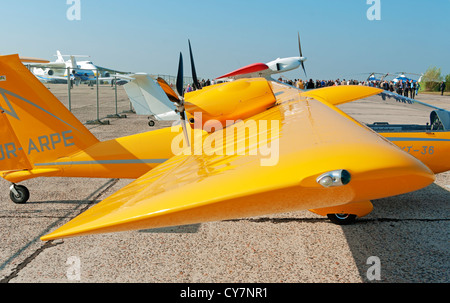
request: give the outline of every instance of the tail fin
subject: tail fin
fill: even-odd
[[[76,56],[70,56],[70,59],[72,64],[72,68],[76,69],[78,66],[77,61],[75,57]]]
[[[135,110],[137,115],[153,115],[158,120],[178,120],[179,116],[175,111],[175,106],[169,99],[164,91],[156,81],[154,81],[148,74],[135,74],[129,77],[133,80],[125,85],[123,85],[131,102]]]
[[[47,163],[85,149],[98,142],[95,136],[37,79],[20,61],[18,55],[0,56],[0,171],[23,170],[30,170],[40,163]]]
[[[65,62],[63,57],[60,51],[58,49],[57,52],[57,58],[56,62]]]

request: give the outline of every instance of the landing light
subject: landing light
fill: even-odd
[[[331,171],[323,174],[317,178],[317,183],[324,187],[328,188],[331,187],[336,187],[346,185],[351,181],[351,174],[346,170],[337,170],[335,171]]]

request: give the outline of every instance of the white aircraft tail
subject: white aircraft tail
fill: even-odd
[[[124,87],[131,102],[135,110],[137,115],[153,115],[156,120],[178,120],[179,116],[175,111],[175,106],[169,99],[160,85],[147,74],[142,73],[140,74],[135,74],[128,77],[133,80],[132,81],[124,85]]]
[[[77,67],[78,69],[78,66],[76,58],[74,56],[70,56],[71,64],[72,64],[72,68],[76,69]]]
[[[58,49],[57,52],[57,58],[56,62],[64,62],[64,59],[60,51]]]

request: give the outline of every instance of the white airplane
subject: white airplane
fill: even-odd
[[[149,75],[145,73],[134,73],[136,74],[123,75],[120,77],[131,81],[123,86],[130,100],[137,115],[152,115],[156,121],[176,121],[181,122],[179,111],[174,104],[177,103],[179,96],[173,96],[169,97],[173,91],[172,87],[164,80],[162,78],[154,79]],[[193,56],[190,42],[188,39],[193,81],[194,81],[193,86],[200,88],[195,69]],[[184,87],[182,79],[177,77],[177,91],[183,93]],[[183,61],[182,54],[180,54],[179,71],[178,75],[183,74]],[[150,116],[148,124],[151,127],[155,125],[155,121]],[[172,97],[172,101],[168,99]]]
[[[279,58],[270,62],[266,63],[257,63],[246,66],[224,75],[215,79],[222,79],[226,78],[231,79],[247,78],[260,77],[270,79],[272,75],[282,73],[296,69],[302,66],[304,72],[306,77],[307,77],[304,64],[304,62],[308,59],[302,55],[302,51],[300,41],[300,37],[298,34],[299,51],[300,55],[299,57]]]
[[[156,120],[175,121],[179,121],[180,117],[173,102],[167,97],[167,91],[160,86],[169,85],[161,79],[154,79],[146,73],[135,73],[137,74],[121,75],[121,78],[131,81],[123,86],[132,104],[136,114],[153,116]],[[228,80],[236,79],[246,77],[263,77],[270,78],[271,75],[284,72],[295,69],[302,65],[306,75],[305,67],[303,62],[307,60],[302,54],[299,36],[299,45],[300,57],[280,58],[266,64],[254,64],[218,78],[216,79],[228,78]],[[194,65],[194,61],[190,41],[189,42],[189,48],[194,86],[198,81]],[[149,117],[149,126],[154,126],[156,122]]]
[[[94,65],[91,61],[77,61],[76,58],[85,58],[90,56],[78,55],[62,55],[58,49],[56,57],[57,57],[56,61],[45,63],[37,63],[29,64],[30,71],[42,82],[48,82],[67,81],[69,73],[71,80],[75,80],[76,86],[82,81],[96,80],[98,76],[100,80],[111,80],[115,78],[111,77],[111,72],[118,73],[122,73],[120,72]],[[70,57],[70,60],[65,60],[64,57]]]
[[[131,81],[123,86],[130,100],[137,115],[152,115],[157,121],[172,121],[179,120],[180,116],[177,112],[173,102],[169,100],[166,94],[158,82],[154,80],[151,76],[145,73],[138,73],[120,77]],[[155,124],[154,120],[149,120],[149,126],[154,126]]]

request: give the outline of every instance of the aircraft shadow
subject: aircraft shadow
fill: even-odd
[[[179,226],[169,227],[150,229],[141,230],[138,232],[145,233],[196,233],[198,232],[201,225],[202,224],[191,224],[189,225]]]
[[[50,204],[67,204],[82,205],[95,204],[101,201],[97,201],[91,202],[93,201],[79,200],[55,200],[53,201],[31,201],[26,203],[26,205],[31,205]]]
[[[348,226],[341,226],[362,280],[366,282],[415,283],[441,283],[450,282],[450,245],[449,238],[450,226],[449,205],[449,192],[436,184],[433,184],[423,190],[394,197],[373,201],[374,207],[373,213],[366,217],[358,220],[356,224]],[[379,258],[379,280],[374,275],[377,264],[368,259],[373,256]]]

